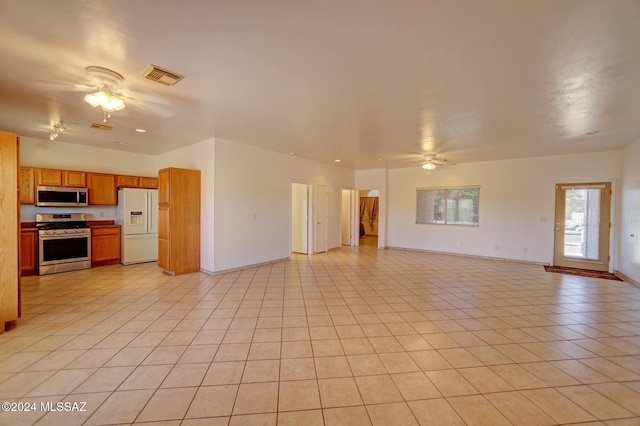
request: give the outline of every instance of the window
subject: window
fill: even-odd
[[[478,210],[480,187],[460,187],[462,188],[417,189],[417,203],[416,224],[437,224],[458,225],[479,226]]]

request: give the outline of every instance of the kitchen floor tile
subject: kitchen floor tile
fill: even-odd
[[[171,370],[172,366],[170,365],[144,365],[135,369],[120,386],[118,390],[157,389]]]
[[[278,406],[278,382],[272,382],[270,383],[249,383],[240,385],[233,410],[233,414],[249,414],[260,413],[277,412]]]
[[[326,426],[369,426],[372,424],[368,414],[364,406],[353,406],[355,407],[333,408],[323,409],[324,421]]]
[[[396,403],[392,403],[366,406],[367,411],[374,426],[378,425],[382,426],[394,424],[397,425],[417,425],[419,424],[406,403],[402,402],[398,402]]]
[[[414,373],[408,373],[392,374],[391,376],[395,384],[398,388],[406,401],[434,398],[440,398],[441,394],[423,372],[416,372]]]
[[[556,422],[547,415],[532,402],[526,398],[519,392],[506,392],[502,393],[493,393],[484,395],[486,399],[504,415],[512,424],[524,426],[535,425],[551,425]]]
[[[322,407],[327,408],[341,407],[359,405],[363,404],[357,385],[353,378],[338,378],[334,379],[324,379],[318,380]]]
[[[286,381],[280,383],[279,392],[279,411],[290,411],[316,409],[320,408],[320,399],[319,395],[318,384],[316,380],[304,380],[300,381]]]
[[[138,422],[165,421],[168,420],[179,420],[183,419],[198,389],[197,387],[192,387],[188,388],[160,389],[156,391],[136,420]]]
[[[365,405],[403,401],[403,398],[389,375],[380,375],[378,376],[370,376],[356,377],[355,380]]]
[[[420,425],[449,426],[464,426],[466,424],[455,411],[446,399],[441,398],[439,399],[434,399],[414,401],[407,402],[409,406]]]
[[[199,387],[186,414],[185,418],[207,418],[225,416],[231,416],[239,385],[226,385],[224,386],[203,386]]]

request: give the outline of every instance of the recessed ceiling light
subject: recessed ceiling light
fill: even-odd
[[[335,158],[334,162],[338,163],[342,161],[340,159],[336,159]]]
[[[595,131],[591,131],[587,133],[585,134],[587,135],[594,135],[601,132],[599,131],[601,130],[593,130]]]
[[[294,156],[297,154],[294,152],[289,152],[289,155]]]
[[[146,130],[145,129],[137,128],[134,130],[139,133],[146,133]]]
[[[383,158],[377,158],[377,161],[383,161]]]

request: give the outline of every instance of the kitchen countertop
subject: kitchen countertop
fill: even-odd
[[[103,220],[101,221],[87,221],[87,224],[92,228],[116,227],[120,227],[122,225],[115,224],[113,220]]]

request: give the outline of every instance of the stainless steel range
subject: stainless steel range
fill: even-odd
[[[86,222],[92,215],[80,213],[64,213],[62,214],[36,214],[36,226],[39,238],[39,271],[40,275],[91,268],[91,231]]]

